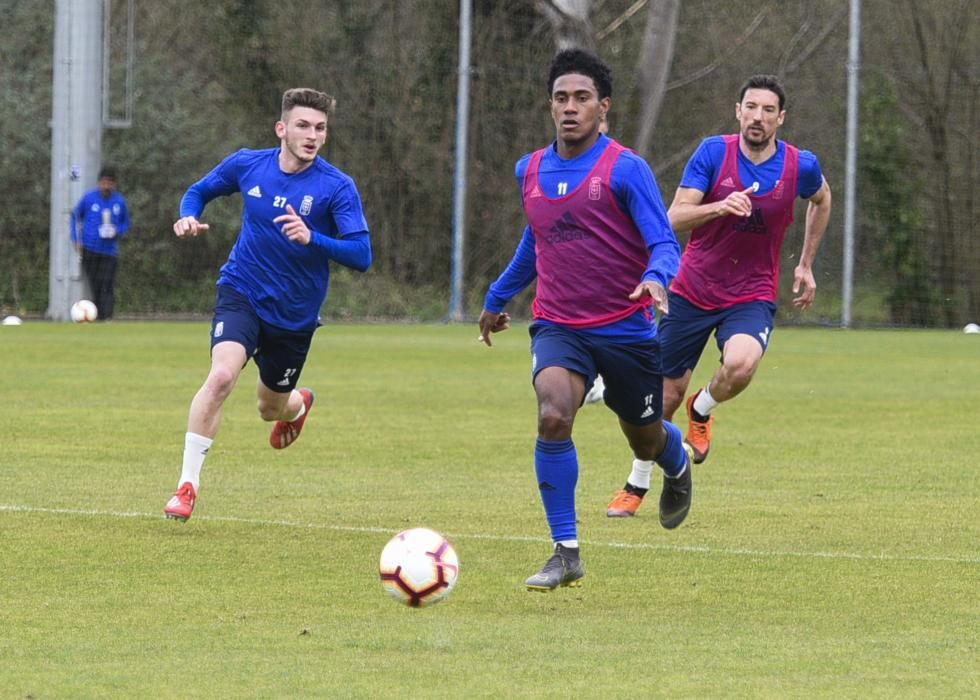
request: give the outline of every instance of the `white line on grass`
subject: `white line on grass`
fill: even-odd
[[[642,550],[642,549],[717,555],[760,557],[785,557],[831,559],[845,559],[863,561],[934,562],[980,564],[980,557],[955,557],[856,553],[816,551],[812,552],[763,550],[756,549],[646,543],[605,542],[582,539],[583,544],[613,548]],[[306,523],[282,520],[271,520],[224,516],[202,516],[194,516],[195,521],[239,523],[249,525],[364,533],[395,534],[403,529]],[[138,518],[161,519],[160,514],[141,512],[124,512],[93,510],[38,507],[16,504],[0,504],[0,512],[52,514],[117,518]],[[446,533],[450,539],[468,539],[515,542],[534,542],[551,543],[548,539],[542,537],[472,533]]]

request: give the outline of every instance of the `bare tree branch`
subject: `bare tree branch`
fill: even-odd
[[[795,72],[816,50],[822,46],[825,40],[837,27],[843,20],[847,14],[848,10],[847,6],[842,6],[830,19],[821,31],[800,54],[796,56],[794,62],[786,66],[782,74],[785,76]]]
[[[961,48],[965,42],[969,26],[969,20],[967,6],[967,2],[960,0],[957,7],[951,23],[951,28],[954,35],[952,39],[942,42],[950,48],[948,67],[944,92],[949,97],[952,88],[956,67],[960,62]]]
[[[545,16],[552,25],[558,49],[580,47],[595,50],[594,32],[589,17],[591,9],[591,0],[536,0],[536,6],[541,14]]]
[[[729,50],[718,56],[709,64],[689,75],[668,83],[665,91],[670,91],[689,84],[709,74],[723,64],[727,57],[749,38],[766,17],[772,3],[767,3],[756,15],[739,38],[729,45]]]
[[[800,25],[798,30],[787,44],[780,58],[778,73],[785,76],[787,62],[792,55],[797,45],[809,31],[812,25],[814,10],[813,4],[805,0],[801,3],[805,14],[805,19]]]
[[[597,42],[600,41],[615,31],[640,10],[649,0],[638,0],[603,29],[597,33],[595,38]]]
[[[661,174],[669,170],[678,164],[687,160],[703,139],[703,135],[699,135],[694,139],[690,140],[671,154],[663,159],[656,162],[653,166],[656,176],[660,178]],[[703,133],[713,134],[722,132],[730,121],[729,117],[724,119],[720,119],[711,127]]]
[[[935,84],[928,46],[929,43],[925,36],[925,30],[922,25],[923,19],[917,11],[913,2],[907,0],[914,30],[915,43],[918,49],[921,64],[924,69],[927,98],[930,103],[938,106],[941,111],[946,107],[940,103]],[[928,113],[926,117],[927,123],[931,129],[931,120]]]
[[[640,95],[639,129],[635,145],[637,152],[644,157],[648,155],[653,134],[664,96],[670,67],[672,62],[679,10],[679,0],[654,0],[648,5],[646,26],[636,69]]]
[[[905,101],[899,101],[898,108],[904,117],[914,126],[920,128],[925,128],[926,123],[921,114]]]

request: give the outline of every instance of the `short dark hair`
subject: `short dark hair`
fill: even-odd
[[[612,72],[608,65],[594,54],[583,49],[573,48],[560,51],[554,56],[551,64],[547,88],[550,98],[555,81],[560,77],[567,74],[580,74],[591,78],[595,85],[600,100],[612,96]]]
[[[100,170],[98,174],[98,180],[106,178],[116,181],[116,171],[114,167],[110,166],[103,166]]]
[[[771,74],[758,74],[749,77],[740,89],[739,98],[740,104],[744,97],[745,93],[750,89],[763,89],[768,90],[777,95],[779,102],[779,110],[783,111],[786,99],[784,89],[778,77]]]
[[[295,107],[299,106],[311,108],[322,112],[328,115],[333,112],[336,102],[335,98],[323,92],[308,88],[293,88],[285,91],[282,97],[281,112],[284,116]]]

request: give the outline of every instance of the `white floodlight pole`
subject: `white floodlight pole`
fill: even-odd
[[[471,0],[460,0],[458,79],[455,158],[454,187],[453,230],[451,293],[449,320],[458,321],[463,320],[464,295],[463,291],[465,234],[465,216],[467,145],[469,113],[470,57],[472,25]]]
[[[854,262],[857,171],[857,165],[859,98],[860,42],[861,29],[860,25],[861,5],[860,0],[850,0],[849,44],[847,70],[848,74],[845,173],[845,201],[844,224],[841,327],[850,327],[852,320]]]
[[[80,268],[80,259],[70,241],[70,211],[87,189],[94,187],[101,160],[103,51],[102,32],[103,0],[56,0],[51,133],[51,173],[49,289],[47,317],[59,321],[68,320],[71,303],[85,295],[85,287]]]

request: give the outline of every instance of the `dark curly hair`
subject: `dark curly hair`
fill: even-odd
[[[578,74],[586,76],[593,80],[600,100],[612,96],[612,72],[608,65],[591,52],[577,48],[560,50],[552,60],[547,87],[549,96],[551,95],[555,81],[560,77],[567,74]]]

